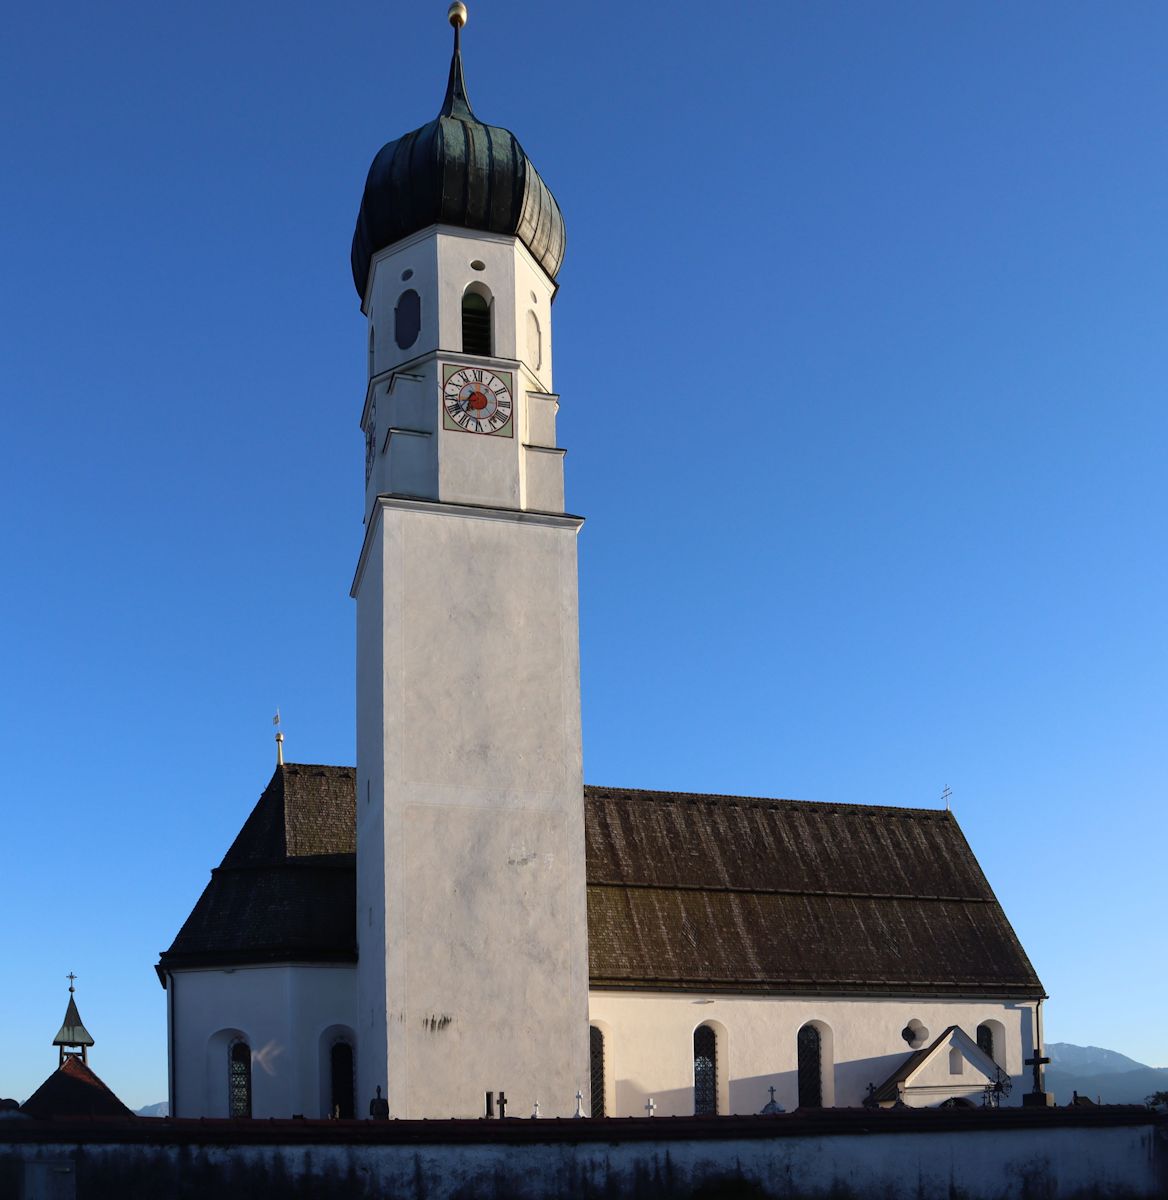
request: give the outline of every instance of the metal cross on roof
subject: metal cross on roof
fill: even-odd
[[[70,972],[66,977],[69,981],[69,992],[72,993],[76,990],[73,985],[77,977],[74,973]]]

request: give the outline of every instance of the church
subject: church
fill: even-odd
[[[466,6],[451,4],[454,52],[439,116],[382,147],[371,165],[352,242],[352,273],[368,325],[368,382],[360,417],[365,439],[364,538],[351,587],[357,614],[356,768],[282,762],[156,969],[167,997],[170,1114],[180,1117],[367,1117],[421,1118],[720,1115],[850,1106],[1022,1103],[1029,1060],[1040,1060],[1043,987],[950,811],[584,786],[582,758],[576,541],[584,519],[567,512],[553,373],[552,309],[567,239],[560,207],[512,132],[480,121],[469,102],[460,51]]]

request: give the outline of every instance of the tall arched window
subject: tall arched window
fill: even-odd
[[[331,1099],[330,1114],[341,1119],[353,1119],[355,1115],[354,1061],[352,1045],[344,1041],[336,1041],[331,1048],[330,1057]]]
[[[252,1117],[251,1079],[251,1053],[249,1045],[243,1041],[234,1041],[229,1050],[229,1117]]]
[[[988,1057],[996,1061],[994,1032],[990,1024],[984,1023],[977,1026],[976,1037],[977,1045]]]
[[[591,1117],[606,1117],[605,1102],[605,1057],[604,1034],[597,1026],[590,1026],[590,1067],[591,1089]]]
[[[717,1041],[714,1029],[707,1025],[703,1025],[694,1030],[694,1114],[700,1116],[717,1114]]]
[[[820,1031],[813,1025],[807,1024],[800,1029],[797,1036],[798,1082],[798,1104],[800,1108],[819,1107],[823,1106],[822,1081],[822,1045]]]
[[[462,306],[463,353],[489,356],[493,353],[492,346],[490,305],[487,298],[476,291],[468,291],[463,295]]]

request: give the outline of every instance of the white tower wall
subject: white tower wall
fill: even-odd
[[[471,1117],[482,1115],[484,1091],[505,1091],[515,1112],[571,1115],[577,1088],[588,1091],[587,958],[579,682],[576,536],[582,521],[563,513],[562,451],[556,447],[550,344],[552,284],[518,240],[433,226],[378,255],[366,300],[375,346],[363,421],[369,444],[365,542],[354,585],[358,631],[358,987],[361,1096],[385,1087],[394,1116]],[[440,388],[443,364],[482,366],[513,379],[514,415],[510,437],[443,428]],[[462,297],[468,286],[491,298],[493,355],[462,353]],[[421,320],[417,341],[398,347],[393,313],[407,287],[419,293]]]

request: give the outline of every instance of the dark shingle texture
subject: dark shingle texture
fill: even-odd
[[[279,767],[170,948],[161,957],[160,968],[290,961],[355,962],[356,954],[354,853],[355,849],[354,769],[291,764]]]
[[[592,987],[795,992],[898,992],[1010,996],[1041,996],[1043,988],[950,812],[736,797],[642,792],[593,787],[585,789],[590,977]]]
[[[64,1062],[34,1093],[21,1107],[22,1112],[39,1119],[66,1117],[134,1117],[133,1113],[79,1057],[69,1055]]]
[[[590,982],[596,988],[766,992],[896,993],[1038,997],[1044,990],[952,815],[948,812],[586,787],[585,792]],[[161,967],[277,961],[355,961],[354,772],[349,768],[290,766],[279,768],[170,950],[162,956]]]

